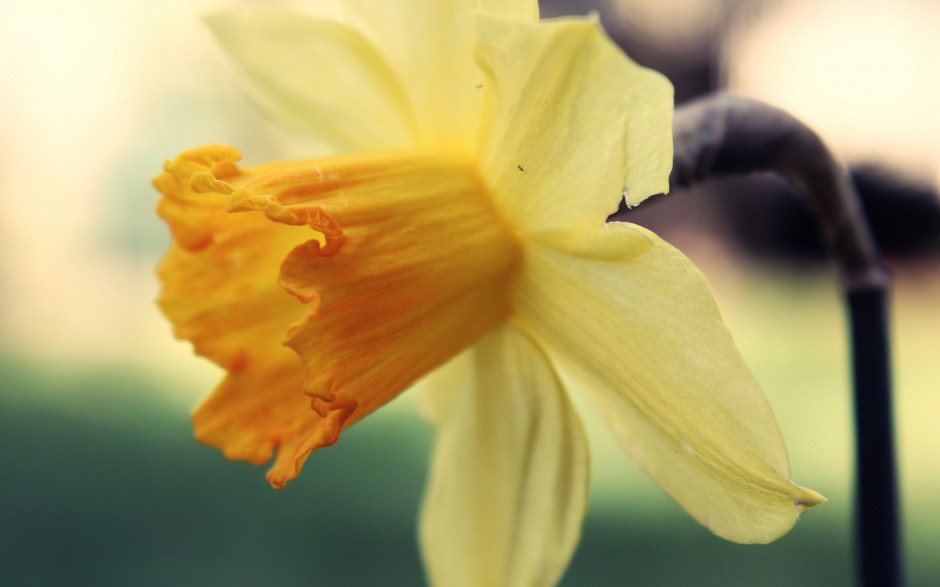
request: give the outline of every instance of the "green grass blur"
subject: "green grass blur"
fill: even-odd
[[[322,451],[299,480],[284,491],[273,491],[263,479],[263,469],[227,461],[216,451],[194,442],[186,413],[162,401],[159,386],[132,373],[98,372],[57,379],[6,363],[0,411],[0,464],[4,479],[0,493],[0,585],[355,585],[420,584],[421,572],[412,537],[424,466],[419,449],[426,432],[397,427],[381,419],[350,434],[335,451]]]

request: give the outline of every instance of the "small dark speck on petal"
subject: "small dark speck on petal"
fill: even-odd
[[[525,172],[524,168],[522,166],[517,164],[516,166],[521,172]]]

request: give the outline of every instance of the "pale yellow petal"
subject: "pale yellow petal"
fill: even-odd
[[[482,75],[474,61],[475,14],[479,12],[532,23],[538,20],[537,0],[461,0],[442,2],[438,0],[344,0],[301,6],[296,10],[261,10],[217,13],[207,19],[227,53],[246,78],[252,95],[285,127],[311,136],[342,151],[388,148],[398,146],[446,146],[471,151],[478,146]]]
[[[482,169],[500,200],[525,236],[561,248],[577,246],[580,232],[602,227],[607,216],[616,211],[625,190],[632,205],[653,194],[667,191],[672,159],[671,134],[672,86],[663,76],[630,62],[591,19],[565,19],[536,25],[480,16],[478,58],[487,75],[489,126]]]
[[[421,519],[421,544],[431,584],[445,587],[534,587],[555,585],[566,567],[578,541],[585,508],[588,479],[588,452],[582,426],[545,355],[528,337],[509,325],[489,333],[477,345],[430,376],[425,385],[432,396],[430,404],[437,434],[430,479]]]
[[[276,121],[292,131],[305,134],[340,151],[379,149],[412,145],[416,139],[411,103],[399,77],[388,61],[386,55],[359,31],[345,24],[295,12],[267,10],[222,12],[211,15],[207,20],[226,53],[246,80],[249,92]]]
[[[399,0],[394,2],[383,0],[346,0],[342,5],[346,21],[359,30],[379,47],[402,81],[412,109],[416,114],[416,125],[419,143],[426,147],[445,144],[472,149],[476,143],[480,93],[474,89],[481,77],[473,61],[473,10],[478,4],[473,0]]]
[[[768,542],[787,532],[806,508],[821,502],[820,495],[791,483],[785,446],[769,404],[739,354],[721,318],[710,289],[697,269],[680,253],[648,231],[632,225],[613,223],[593,238],[598,258],[578,257],[535,244],[526,247],[521,278],[518,283],[515,310],[520,321],[535,338],[547,346],[550,356],[561,364],[572,385],[583,388],[607,422],[624,451],[696,519],[721,537],[740,542]]]
[[[518,19],[534,22],[539,21],[539,9],[538,0],[478,0],[480,12],[492,15]]]
[[[419,144],[426,147],[438,145],[459,146],[471,151],[477,147],[483,77],[474,60],[475,14],[479,12],[515,20],[534,22],[538,20],[538,0],[379,0],[345,0],[340,6],[343,21],[359,30],[381,49],[400,77],[416,117],[416,125]]]

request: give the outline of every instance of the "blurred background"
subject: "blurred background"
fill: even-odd
[[[261,468],[231,462],[193,440],[187,413],[221,375],[174,338],[153,304],[159,288],[153,270],[170,239],[153,212],[156,195],[148,182],[166,158],[206,142],[238,145],[248,162],[310,154],[307,146],[270,125],[243,97],[198,16],[211,6],[190,1],[6,0],[0,5],[0,403],[0,585],[416,585],[423,581],[414,533],[432,435],[407,394],[345,434],[341,443],[313,455],[300,478],[283,491],[269,489]],[[897,281],[893,298],[896,402],[908,568],[912,585],[940,585],[940,430],[940,215],[936,193],[940,172],[940,39],[940,5],[932,0],[638,0],[582,2],[543,2],[544,16],[599,11],[607,31],[638,61],[669,75],[680,102],[723,88],[786,108],[818,130],[850,168]],[[720,541],[698,526],[621,456],[587,413],[595,456],[591,503],[582,544],[562,585],[851,585],[851,411],[844,320],[833,279],[801,202],[774,179],[754,176],[652,199],[630,215],[685,251],[709,276],[732,331],[775,408],[790,450],[794,480],[823,492],[831,501],[807,515],[788,536],[768,546],[741,546]]]

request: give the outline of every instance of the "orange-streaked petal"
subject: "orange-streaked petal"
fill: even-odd
[[[280,260],[305,236],[252,215],[234,215],[226,212],[229,196],[212,190],[210,178],[230,179],[241,174],[234,162],[240,157],[236,150],[229,147],[205,147],[186,152],[165,165],[165,172],[153,180],[163,195],[157,207],[176,240],[158,270],[164,286],[158,304],[173,324],[176,335],[192,342],[196,351],[230,371],[222,383],[194,412],[195,434],[201,441],[221,449],[229,457],[259,464],[268,461],[278,445],[283,455],[310,436],[317,437],[319,416],[309,408],[309,399],[302,392],[305,368],[295,354],[281,344],[287,327],[302,316],[306,309],[276,284]]]
[[[472,162],[437,154],[401,152],[368,154],[243,168],[226,177],[200,176],[192,183],[230,198],[229,210],[293,231],[302,240],[284,258],[278,275],[281,286],[310,307],[306,315],[288,329],[285,343],[298,353],[309,370],[304,387],[320,420],[317,436],[297,446],[293,459],[278,459],[268,478],[276,485],[282,485],[297,475],[308,452],[336,440],[341,430],[385,403],[422,376],[465,348],[509,315],[509,277],[519,251],[515,236],[498,216]]]

